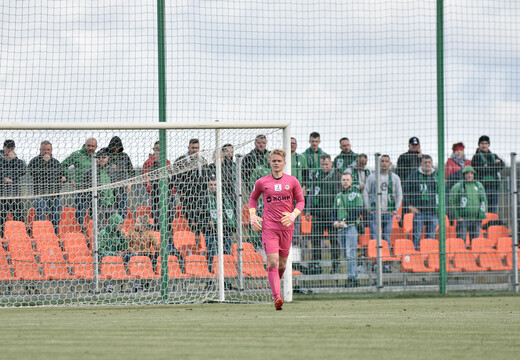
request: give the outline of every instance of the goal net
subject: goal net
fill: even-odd
[[[249,195],[256,179],[270,172],[267,160],[268,150],[284,147],[284,127],[269,126],[264,128],[182,129],[119,129],[5,130],[0,170],[3,181],[0,187],[0,303],[4,306],[70,304],[147,304],[203,302],[207,301],[258,302],[271,301],[271,297],[260,236],[249,229],[247,206]],[[161,152],[160,131],[165,132],[167,166],[161,167]]]

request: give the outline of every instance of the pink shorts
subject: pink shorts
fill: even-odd
[[[283,257],[287,258],[289,256],[289,252],[292,241],[294,229],[286,230],[262,229],[262,242],[265,253],[268,254],[278,253],[280,257]]]

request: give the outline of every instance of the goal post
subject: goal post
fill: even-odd
[[[229,268],[230,245],[234,244],[241,256],[243,242],[256,243],[255,253],[263,251],[241,215],[249,199],[251,178],[238,173],[238,180],[231,185],[221,167],[229,147],[243,158],[252,150],[257,134],[267,135],[269,149],[284,148],[288,154],[286,172],[290,174],[290,122],[256,122],[230,123],[216,121],[196,124],[158,123],[136,124],[90,123],[5,123],[0,125],[6,139],[16,142],[15,155],[24,165],[27,173],[18,180],[19,193],[0,193],[0,200],[21,204],[20,215],[9,208],[2,238],[9,281],[3,281],[0,296],[2,304],[18,304],[28,302],[47,304],[62,304],[75,302],[124,304],[198,302],[203,301],[262,302],[271,300],[266,274],[250,272],[252,257],[246,256],[242,264],[232,263],[233,269]],[[85,150],[90,139],[97,140],[97,149],[89,157],[88,171],[80,176],[79,162],[65,169],[67,180],[60,183],[49,192],[37,192],[49,178],[39,179],[34,166],[35,160],[44,157],[44,142],[51,144],[50,158],[68,166],[71,155]],[[107,171],[101,169],[104,151],[112,151],[112,141],[119,141],[136,169],[142,164],[147,150],[156,142],[160,149],[167,143],[166,156],[170,160],[164,169],[157,165],[122,177],[113,171],[112,153],[107,153]],[[209,184],[209,168],[214,173],[216,189],[216,224],[212,223],[211,217],[196,212],[210,209],[210,201],[197,192],[197,180],[184,174],[199,172]],[[132,254],[128,247],[130,237],[143,219],[150,222],[142,228],[152,230],[158,241],[151,248],[153,252],[139,251]],[[61,226],[68,221],[72,223],[70,232],[80,233],[86,239],[88,255],[70,253],[73,241]],[[284,291],[286,302],[292,299],[292,274],[290,257],[284,279]],[[112,241],[124,231],[125,248],[107,252],[107,241]],[[185,231],[195,236],[195,246],[175,243],[175,236]],[[55,219],[51,209],[40,206],[39,201],[47,204],[49,199],[57,199],[61,219]],[[31,256],[27,257],[13,246],[19,240],[26,241]],[[190,140],[197,139],[198,147],[197,155],[204,163],[189,154]],[[11,228],[14,224],[23,227],[21,238],[12,239]],[[223,187],[235,186],[240,180],[243,184],[231,198]],[[215,228],[216,248],[209,249],[213,236],[203,233],[209,227]],[[231,235],[227,222],[234,211],[237,224]],[[56,231],[47,239],[41,239],[44,225]],[[191,257],[203,256],[204,265],[190,263]],[[226,273],[240,268],[240,276],[233,278]],[[154,206],[154,194],[166,200],[166,206],[160,201]],[[117,267],[123,272],[117,275],[105,273]],[[193,274],[198,265],[207,275]],[[246,171],[249,176],[262,174],[255,169]],[[167,184],[167,194],[162,195],[161,182]],[[146,275],[148,261],[152,263],[152,273]],[[116,258],[122,258],[124,263],[109,263]],[[217,270],[212,268],[214,257],[209,254],[215,254]],[[169,278],[178,267],[178,278]],[[55,240],[59,247],[47,249]],[[157,192],[146,192],[155,185]],[[115,219],[122,222],[116,225],[110,223]],[[115,205],[106,205],[113,197]],[[31,277],[25,270],[32,267]],[[204,195],[209,185],[204,184]],[[146,263],[138,263],[142,257]]]

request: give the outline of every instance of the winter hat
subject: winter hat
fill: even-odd
[[[471,173],[476,174],[476,172],[474,168],[472,166],[468,165],[463,168],[462,173],[464,174],[468,172],[473,172]]]
[[[490,139],[489,136],[485,135],[484,135],[480,137],[478,141],[479,146],[481,144],[479,143],[485,142],[483,141],[490,143]]]
[[[458,150],[464,150],[465,147],[463,143],[462,142],[458,142],[458,143],[453,144],[452,149],[454,152]]]

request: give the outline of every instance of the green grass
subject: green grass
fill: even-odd
[[[0,359],[268,359],[511,359],[520,357],[520,296],[475,297],[458,297],[360,299],[298,299],[284,306],[284,311],[274,311],[272,305],[213,304],[133,307],[15,308],[0,309]]]

